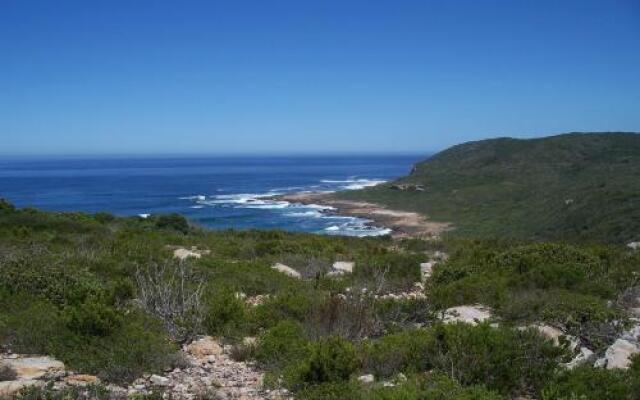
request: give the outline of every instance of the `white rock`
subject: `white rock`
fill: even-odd
[[[328,277],[340,277],[346,274],[344,273],[346,272],[339,270],[332,270],[326,273],[327,278]]]
[[[370,374],[366,374],[359,377],[358,376],[358,381],[365,384],[369,384],[374,382],[375,380],[374,375]]]
[[[597,360],[594,366],[601,367],[605,367],[608,369],[617,369],[615,368],[625,369],[629,368],[631,362],[630,358],[634,355],[640,353],[640,350],[636,344],[623,339],[618,339],[606,350],[604,358]]]
[[[223,349],[219,342],[213,338],[209,336],[204,337],[194,341],[186,347],[186,352],[190,355],[200,360],[207,359],[207,357],[220,355],[223,353]]]
[[[540,334],[553,341],[554,345],[559,346],[563,340],[567,340],[569,350],[573,351],[579,346],[579,341],[574,337],[566,334],[561,330],[552,326],[541,324],[537,325],[532,325],[531,327],[539,331]]]
[[[277,263],[271,267],[273,269],[284,274],[297,279],[301,279],[301,275],[299,272],[292,268],[281,263]]]
[[[572,369],[585,363],[594,355],[594,352],[589,349],[585,347],[581,347],[580,350],[579,354],[575,357],[569,362],[563,365],[568,369]]]
[[[333,269],[337,271],[342,271],[345,273],[352,273],[354,268],[355,264],[354,262],[350,262],[338,261],[333,264]]]
[[[17,380],[26,380],[37,379],[48,376],[64,374],[65,367],[63,363],[51,357],[45,356],[41,356],[39,357],[28,357],[8,358],[0,360],[0,365],[5,365],[13,369],[16,373],[18,377]]]
[[[152,375],[150,379],[151,383],[152,383],[157,386],[168,386],[170,382],[169,378],[157,375]]]
[[[637,242],[631,242],[627,244],[627,247],[631,248],[632,250],[636,250],[640,249],[640,241],[635,241]]]
[[[491,313],[489,309],[481,305],[475,305],[471,306],[459,306],[450,308],[445,310],[443,322],[448,323],[462,322],[476,325],[491,318]]]
[[[420,263],[420,269],[423,282],[424,281],[431,277],[433,269],[433,267],[435,263],[433,262],[427,262],[423,263]]]
[[[0,398],[8,397],[16,395],[20,391],[24,388],[34,386],[43,386],[46,382],[37,380],[30,379],[32,380],[3,381],[0,381]]]
[[[190,248],[192,249],[187,249],[183,247],[179,247],[173,251],[174,258],[181,260],[185,260],[190,257],[194,258],[199,259],[204,255],[210,254],[210,250],[199,250],[195,247]]]

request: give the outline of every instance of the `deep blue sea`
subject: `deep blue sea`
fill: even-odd
[[[377,184],[407,174],[415,162],[424,159],[426,155],[402,156],[388,156],[224,157],[193,157],[131,158],[111,157],[89,158],[0,158],[0,195],[20,207],[35,207],[46,210],[61,211],[109,212],[121,216],[142,215],[176,212],[184,215],[201,226],[213,229],[279,229],[329,234],[363,236],[385,234],[386,230],[374,226],[362,219],[337,215],[318,205],[293,204],[273,199],[275,195],[299,192],[325,192],[356,189]]]

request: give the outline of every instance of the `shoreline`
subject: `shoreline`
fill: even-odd
[[[363,218],[370,220],[378,227],[387,228],[391,230],[390,234],[393,239],[410,238],[438,239],[442,233],[452,229],[451,223],[429,221],[425,216],[418,213],[390,209],[383,205],[369,202],[345,200],[332,197],[332,193],[295,193],[278,196],[277,198],[285,201],[307,205],[315,204],[334,208],[333,213],[341,215]]]

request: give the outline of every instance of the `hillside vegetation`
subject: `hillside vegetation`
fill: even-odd
[[[592,361],[570,371],[561,364],[574,357],[567,345],[556,345],[529,325],[546,323],[572,335],[600,357],[627,326],[630,307],[638,307],[640,252],[625,247],[453,239],[435,243],[410,238],[398,242],[387,238],[345,238],[278,232],[209,232],[198,229],[178,215],[143,218],[118,218],[108,214],[46,213],[31,209],[18,209],[0,200],[0,347],[17,353],[52,355],[77,372],[99,375],[103,382],[125,385],[144,374],[162,373],[184,364],[177,349],[197,335],[211,335],[232,346],[231,355],[237,359],[253,361],[266,374],[264,382],[270,388],[287,387],[298,399],[461,400],[511,399],[522,395],[540,399],[640,399],[640,358],[626,370],[594,369]],[[493,318],[477,325],[461,323],[444,324],[440,319],[445,308],[480,302],[492,310]],[[421,279],[420,264],[429,259],[440,259],[418,297],[387,297],[382,295],[405,292]],[[202,257],[176,261],[172,250],[179,246],[209,250]],[[336,277],[329,274],[332,262],[355,261],[353,273]],[[270,268],[277,261],[299,270],[303,279],[292,278]],[[75,397],[36,392],[24,392],[22,399],[59,399]],[[257,337],[255,344],[246,344],[245,337]],[[171,314],[160,306],[172,302]],[[371,383],[357,378],[371,373]],[[261,302],[244,301],[248,299],[261,295]],[[196,296],[197,303],[179,300]]]
[[[453,222],[455,229],[452,234],[468,237],[505,236],[532,239],[613,242],[637,240],[640,235],[640,134],[628,133],[574,133],[538,139],[523,139],[501,138],[466,143],[449,148],[416,165],[410,175],[395,182],[360,191],[346,192],[336,195],[345,199],[362,200],[384,204],[395,209],[421,212],[433,220]]]

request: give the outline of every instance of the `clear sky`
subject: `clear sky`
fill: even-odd
[[[186,153],[245,153],[418,152],[436,150],[464,141],[497,136],[531,137],[571,131],[640,131],[640,0],[378,1],[374,0],[304,1],[141,1],[1,0],[0,9],[0,154]]]

